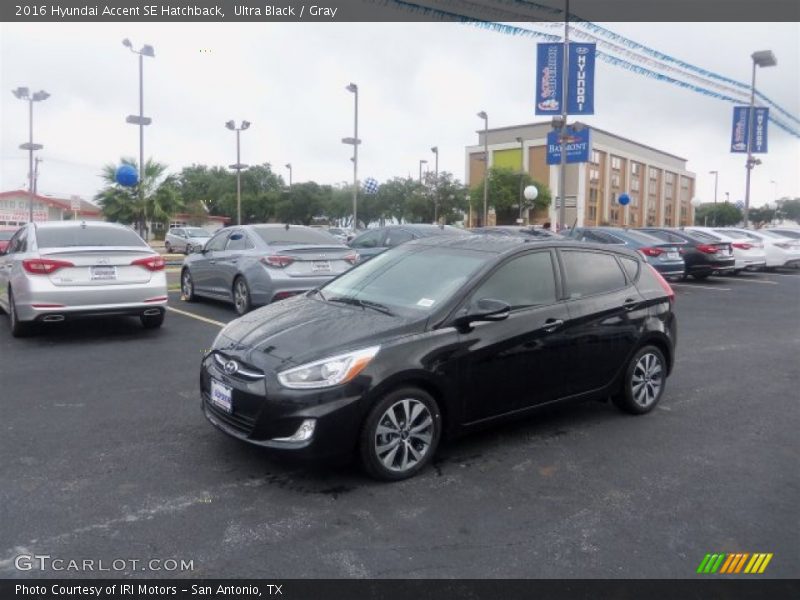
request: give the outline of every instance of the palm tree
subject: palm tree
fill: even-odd
[[[171,216],[182,208],[182,203],[173,177],[163,177],[168,167],[149,158],[145,163],[144,176],[138,185],[131,187],[122,186],[116,182],[117,164],[107,164],[102,168],[101,177],[106,185],[94,198],[102,208],[107,220],[129,224],[137,224],[140,231],[144,230],[144,217],[146,213],[151,221],[168,223]],[[137,160],[124,156],[119,163],[129,165],[138,170]]]

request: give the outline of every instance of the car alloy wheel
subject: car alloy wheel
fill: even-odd
[[[170,253],[172,252],[171,244],[169,242],[165,242],[165,252],[169,254]]]
[[[19,320],[17,311],[13,294],[9,288],[8,292],[9,312],[9,323],[11,331],[13,337],[21,337],[27,334],[29,330],[29,323],[20,322]]]
[[[414,388],[407,388],[397,390],[383,397],[373,408],[365,423],[361,436],[360,447],[361,458],[366,471],[375,478],[387,480],[399,480],[412,476],[424,467],[431,460],[439,441],[441,430],[441,417],[435,400],[424,391]]]
[[[635,353],[626,370],[623,390],[616,396],[612,398],[617,407],[626,412],[633,414],[643,414],[652,410],[658,402],[663,394],[666,382],[666,361],[662,352],[657,347],[648,345],[641,348]]]
[[[190,271],[189,272],[188,268],[183,271],[181,278],[181,292],[184,300],[188,302],[194,301],[195,297],[194,293],[193,282]]]
[[[238,277],[234,283],[234,303],[237,314],[242,315],[246,314],[250,309],[250,295],[248,286],[245,279],[242,277]]]

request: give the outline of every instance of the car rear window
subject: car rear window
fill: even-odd
[[[84,225],[77,225],[68,227],[36,228],[36,239],[39,248],[75,247],[85,246],[110,246],[147,247],[146,243],[132,230],[121,227],[115,227]]]
[[[626,284],[625,275],[613,255],[597,252],[590,252],[575,250],[565,250],[561,252],[567,286],[570,293],[570,298],[575,299],[624,288]]]
[[[720,238],[709,234],[708,233],[694,230],[684,232],[686,235],[696,240],[703,242],[721,242]]]
[[[661,240],[649,233],[637,231],[628,230],[623,234],[628,238],[638,243],[649,246],[655,243],[660,243]]]
[[[443,227],[435,227],[417,228],[417,233],[422,236],[447,235],[467,235],[471,232],[455,227],[447,225]]]
[[[269,245],[302,245],[306,244],[319,245],[341,245],[341,241],[337,239],[326,231],[298,226],[290,226],[288,229],[284,227],[253,227],[254,232],[265,242]]]

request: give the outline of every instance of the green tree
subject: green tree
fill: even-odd
[[[780,218],[792,220],[800,224],[800,198],[788,199],[789,198],[784,198],[777,201],[778,210]]]
[[[750,208],[748,212],[748,217],[753,226],[757,229],[773,221],[776,213],[775,209],[769,206],[764,206],[762,207],[758,207]]]
[[[733,204],[729,202],[717,203],[704,203],[695,209],[695,224],[699,225],[718,226],[722,227],[736,225],[742,220],[743,216],[741,210]]]
[[[282,222],[309,225],[314,218],[321,215],[326,195],[326,191],[315,182],[296,183],[290,188],[281,193],[276,204],[276,217]]]
[[[127,224],[138,224],[140,231],[144,229],[144,218],[146,213],[149,220],[167,224],[172,215],[182,209],[183,203],[177,188],[177,179],[164,177],[168,166],[148,158],[145,164],[143,179],[136,186],[130,187],[122,186],[116,182],[117,164],[106,164],[100,174],[106,185],[94,198],[102,208],[107,220]],[[127,164],[138,170],[138,165],[135,159],[123,156],[119,164]]]
[[[401,223],[413,217],[410,208],[410,203],[413,196],[418,192],[420,185],[418,181],[409,177],[394,177],[381,184],[376,195],[382,206],[385,219],[392,219]]]
[[[532,207],[536,210],[540,211],[550,206],[551,200],[551,194],[549,189],[546,185],[536,182],[526,173],[522,174],[511,169],[499,168],[491,168],[489,172],[489,185],[488,204],[495,209],[497,224],[514,224],[520,213],[520,199],[525,207],[526,201],[522,197],[521,190],[530,185],[535,185],[539,193]],[[470,202],[481,218],[483,213],[483,195],[484,185],[482,181],[470,190]]]

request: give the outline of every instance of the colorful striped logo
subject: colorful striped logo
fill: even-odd
[[[697,569],[696,573],[701,574],[759,574],[764,573],[767,566],[773,557],[772,553],[717,553],[713,554],[706,554]]]

